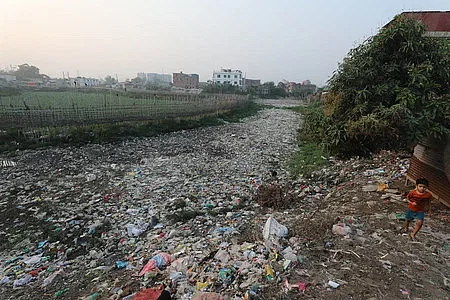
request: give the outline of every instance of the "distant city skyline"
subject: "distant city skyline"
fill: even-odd
[[[360,1],[352,0],[332,1],[328,0],[306,1],[302,0],[258,1],[254,0],[242,1],[175,0],[169,1],[134,0],[126,2],[114,0],[79,1],[43,0],[2,0],[0,6],[0,68],[26,63],[38,67],[41,73],[62,79],[64,73],[74,77],[81,76],[104,79],[107,75],[123,80],[135,78],[140,72],[170,74],[181,72],[198,74],[202,82],[212,79],[213,71],[225,68],[241,70],[246,78],[277,82],[284,80],[299,82],[308,80],[319,86],[325,85],[349,51],[377,32],[396,15],[406,11],[450,11],[450,0],[436,0]]]

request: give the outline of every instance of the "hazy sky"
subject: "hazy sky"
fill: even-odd
[[[118,74],[120,80],[136,77],[137,72],[171,73],[180,71],[200,74],[200,81],[211,79],[213,70],[223,68],[241,69],[248,78],[279,82],[283,79],[299,82],[308,79],[320,86],[326,82],[350,49],[355,47],[374,34],[397,14],[406,11],[429,10],[450,10],[450,0],[274,0],[270,1],[262,0],[129,0],[125,1],[107,0],[0,0],[0,68],[26,63],[37,66],[41,72],[52,77],[62,77],[62,72],[69,72],[71,76],[102,77]]]

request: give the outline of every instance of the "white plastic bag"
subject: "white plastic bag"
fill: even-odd
[[[43,253],[36,255],[26,258],[25,257],[23,261],[27,266],[31,266],[40,262],[42,257]]]
[[[137,224],[127,224],[127,232],[128,236],[132,237],[141,235],[144,231],[146,231],[149,225],[148,223],[143,223],[141,222]]]
[[[263,231],[263,236],[266,241],[270,239],[270,236],[285,237],[286,237],[288,233],[288,228],[283,225],[282,225],[276,221],[273,217],[269,217],[266,222]]]
[[[351,233],[352,233],[352,231],[350,227],[343,224],[334,224],[332,228],[332,232],[337,235],[343,235],[341,236],[347,235]]]

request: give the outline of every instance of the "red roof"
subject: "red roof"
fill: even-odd
[[[427,27],[427,31],[436,32],[450,32],[450,11],[429,11],[425,12],[404,12],[400,15],[405,17],[414,19],[419,20]]]

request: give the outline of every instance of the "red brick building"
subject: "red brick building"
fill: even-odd
[[[198,89],[199,87],[199,75],[197,74],[185,74],[181,72],[179,73],[173,73],[173,86],[175,87],[189,89]]]

